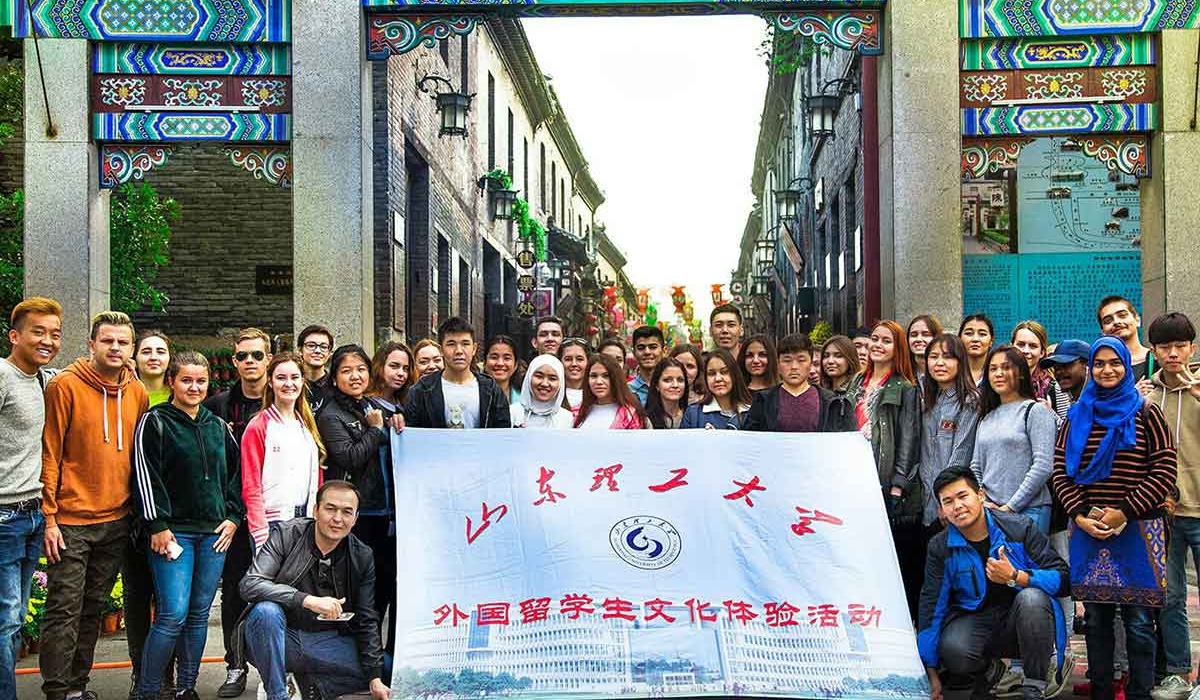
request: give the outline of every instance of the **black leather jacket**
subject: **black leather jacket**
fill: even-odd
[[[921,410],[918,388],[894,373],[875,395],[871,412],[871,442],[881,486],[886,496],[895,485],[904,491],[904,499],[900,512],[892,515],[902,516],[902,520],[919,520],[923,512],[923,490],[919,476],[921,434]],[[864,374],[859,374],[851,383],[846,395],[851,406],[855,406],[863,392]]]
[[[390,429],[386,422],[392,413],[383,404],[371,402],[384,413],[385,423],[383,429],[376,429],[367,424],[364,414],[353,412],[335,398],[329,398],[317,418],[318,429],[327,452],[325,480],[342,479],[349,481],[358,488],[360,497],[359,515],[394,515],[393,500],[392,466],[390,452]]]
[[[310,547],[315,537],[315,524],[311,518],[297,518],[272,525],[269,537],[254,559],[238,588],[243,598],[249,604],[235,627],[233,653],[238,663],[244,663],[244,625],[251,606],[259,602],[273,602],[288,610],[300,610],[308,593],[297,589],[293,586],[315,562]],[[383,666],[383,655],[374,600],[375,588],[375,567],[371,550],[354,536],[348,535],[350,573],[349,589],[343,609],[355,614],[340,634],[356,637],[361,666],[367,679],[381,678]]]

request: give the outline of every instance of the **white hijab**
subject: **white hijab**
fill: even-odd
[[[529,428],[558,428],[565,422],[566,427],[570,427],[571,414],[562,407],[566,389],[564,368],[559,358],[549,354],[542,354],[531,360],[524,376],[519,404],[520,410],[524,417],[523,424]],[[548,366],[557,374],[559,380],[558,389],[552,401],[540,401],[535,398],[532,383],[534,373],[539,369]]]

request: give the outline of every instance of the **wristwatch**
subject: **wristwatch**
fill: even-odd
[[[1019,570],[1014,569],[1014,571],[1011,578],[1007,582],[1006,580],[1006,585],[1011,588],[1014,588],[1018,586],[1018,580]]]

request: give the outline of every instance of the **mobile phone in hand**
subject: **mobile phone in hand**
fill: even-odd
[[[1094,520],[1101,520],[1104,514],[1104,509],[1094,506],[1089,510],[1087,517]]]
[[[336,618],[330,621],[343,622],[351,620],[356,614],[352,612],[344,612]]]

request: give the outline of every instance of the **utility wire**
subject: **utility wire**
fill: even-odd
[[[26,0],[26,5],[28,10],[31,32],[35,49],[36,58],[46,114],[46,136],[54,139],[57,135],[57,130],[53,122],[48,97],[48,92],[45,79],[44,69],[40,52],[40,46],[36,20],[33,9],[32,0]]]

